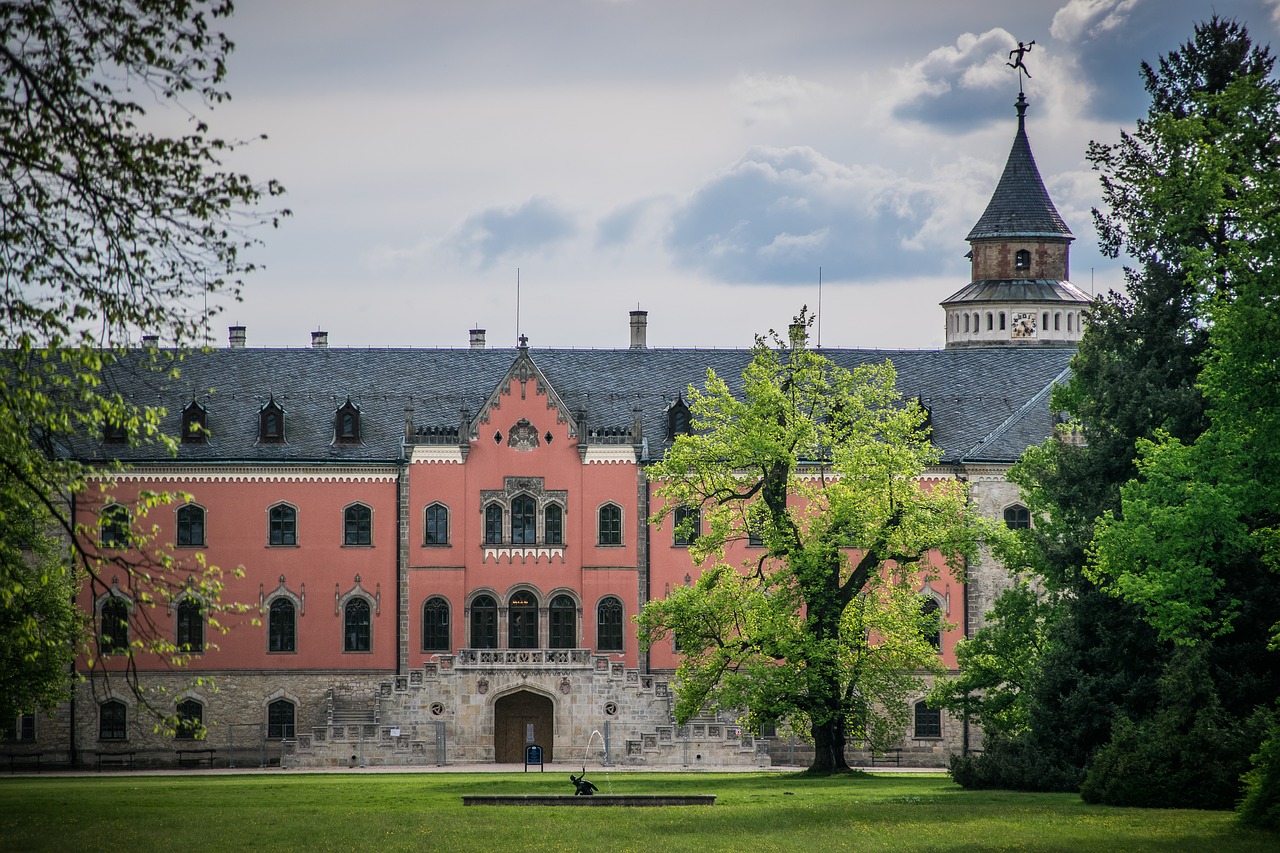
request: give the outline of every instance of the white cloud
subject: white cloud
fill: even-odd
[[[817,100],[834,97],[836,93],[827,86],[792,75],[775,75],[762,73],[740,74],[731,88],[732,96],[737,103],[747,125],[763,122],[787,122],[798,112]]]
[[[1083,35],[1091,39],[1123,26],[1140,0],[1071,0],[1055,14],[1050,30],[1052,37],[1067,42],[1078,42]]]

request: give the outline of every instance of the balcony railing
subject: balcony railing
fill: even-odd
[[[589,649],[460,649],[456,656],[456,667],[460,669],[465,668],[497,668],[512,669],[545,668],[559,669],[564,668],[591,668],[593,652]]]

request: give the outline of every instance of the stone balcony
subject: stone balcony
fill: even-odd
[[[592,662],[595,656],[590,649],[460,649],[452,661],[453,667],[459,669],[564,669],[568,668],[589,669],[596,665]]]

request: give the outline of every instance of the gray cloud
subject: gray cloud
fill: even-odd
[[[755,148],[694,192],[673,216],[665,244],[678,265],[726,282],[792,284],[813,283],[819,265],[830,280],[881,280],[887,273],[902,277],[940,272],[937,255],[920,249],[921,236],[933,212],[944,200],[941,193],[926,185],[909,182],[885,170],[840,165],[804,146],[781,149]]]
[[[484,269],[503,258],[532,254],[545,251],[574,236],[579,231],[573,216],[545,197],[536,196],[516,207],[492,207],[471,216],[445,241],[445,246]]]
[[[969,131],[996,118],[1004,118],[1008,115],[1007,98],[994,97],[993,93],[1009,91],[1014,72],[1006,64],[1010,50],[1017,46],[1017,40],[1005,30],[997,28],[978,35],[965,33],[954,44],[934,49],[922,60],[904,70],[911,87],[911,95],[892,109],[895,117],[937,127]],[[1034,66],[1034,57],[1027,55],[1027,66]]]

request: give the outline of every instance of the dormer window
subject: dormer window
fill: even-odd
[[[349,395],[345,404],[337,410],[335,417],[335,442],[342,444],[357,444],[361,443],[360,420],[360,409],[352,403]]]
[[[194,400],[184,408],[182,415],[182,443],[207,443],[208,434],[207,425],[207,411],[203,405]]]
[[[1029,272],[1031,265],[1031,256],[1028,250],[1023,249],[1015,251],[1015,270],[1021,272]]]
[[[673,441],[680,435],[690,435],[692,431],[692,422],[690,410],[683,400],[681,395],[678,395],[676,400],[671,404],[667,411],[668,440]]]
[[[259,429],[258,442],[263,443],[283,443],[285,439],[284,422],[285,411],[276,403],[273,397],[260,409],[259,422]]]
[[[103,426],[103,439],[104,443],[113,444],[125,444],[128,440],[128,435],[127,430],[123,425],[110,421],[106,421]]]

